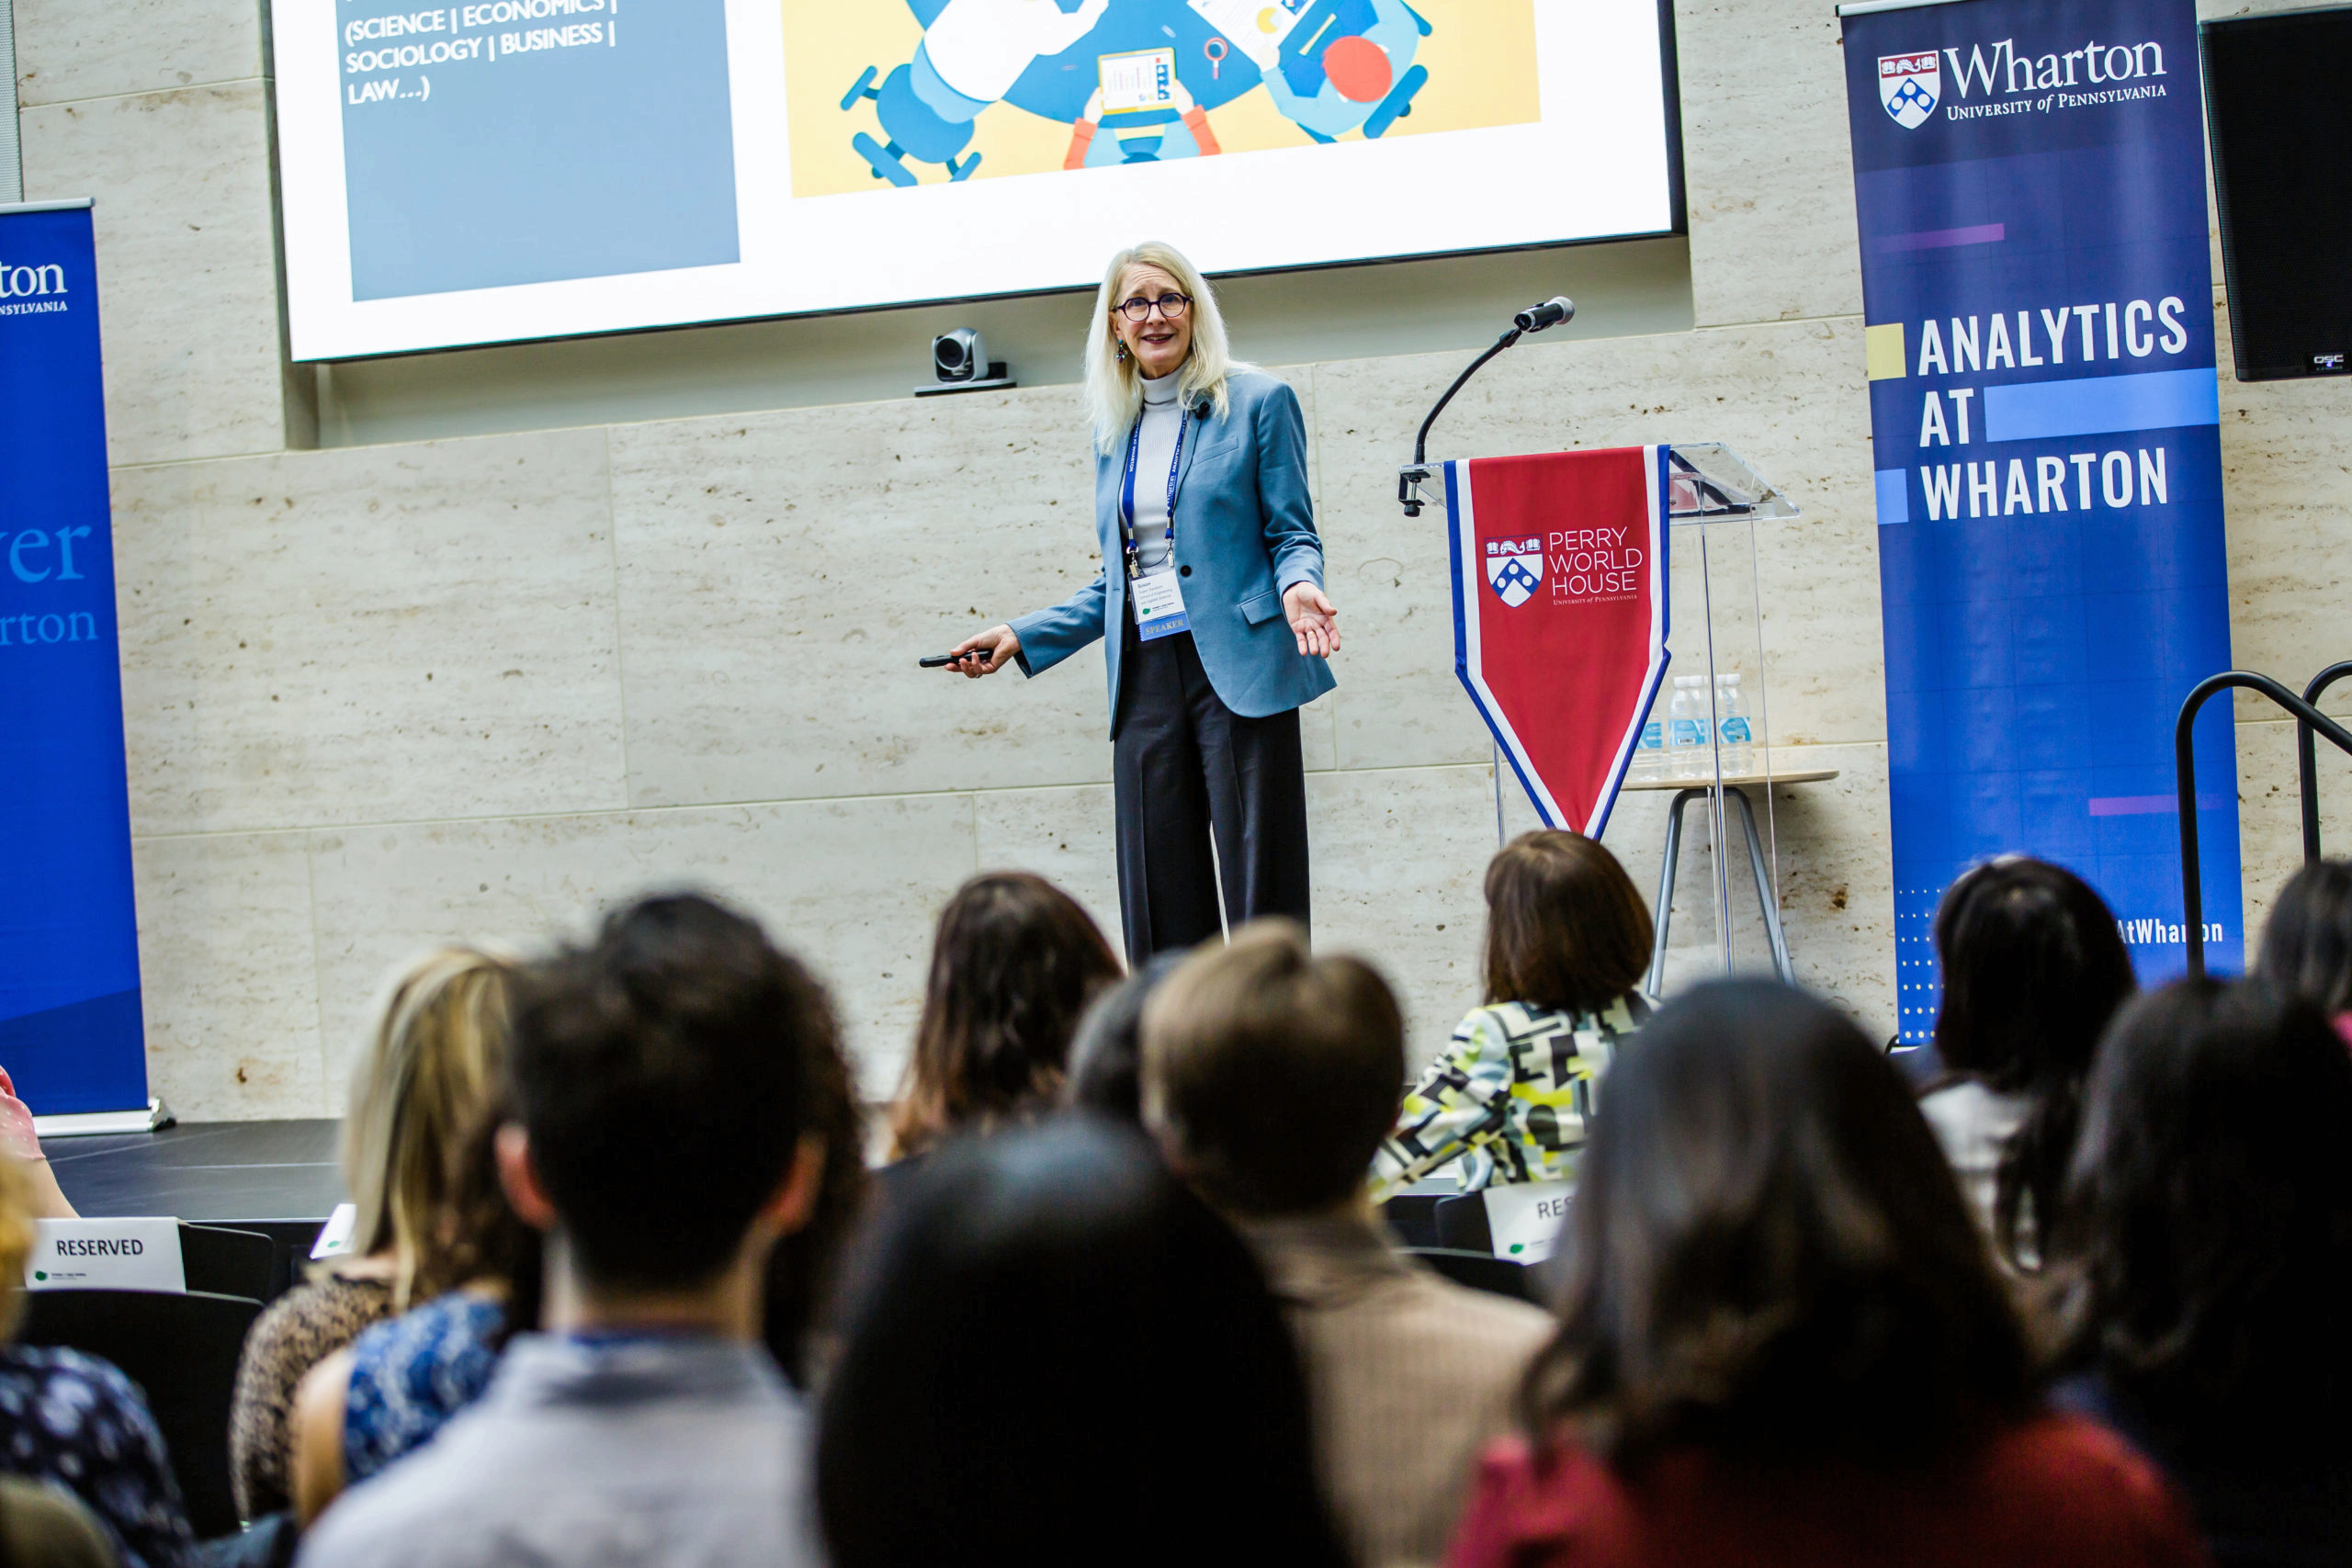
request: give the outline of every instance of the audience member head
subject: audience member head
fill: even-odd
[[[1069,1074],[1063,1094],[1063,1103],[1069,1108],[1093,1111],[1134,1125],[1141,1121],[1140,1071],[1142,1016],[1149,997],[1182,959],[1183,953],[1170,952],[1154,955],[1140,970],[1102,994],[1083,1016],[1071,1046]]]
[[[1612,1067],[1570,1217],[1571,1269],[1561,1328],[1529,1372],[1527,1416],[1539,1433],[1566,1427],[1622,1466],[1681,1444],[1790,1461],[1828,1457],[1894,1462],[1927,1459],[2029,1403],[2029,1366],[2022,1331],[1941,1152],[1900,1076],[1840,1011],[1797,990],[1758,981],[1704,985],[1658,1011]]]
[[[478,948],[452,946],[420,953],[393,973],[378,997],[367,1043],[356,1069],[343,1131],[343,1172],[356,1208],[351,1253],[391,1259],[395,1307],[405,1308],[415,1289],[420,1262],[452,1222],[451,1204],[460,1178],[466,1137],[498,1089],[505,1056],[514,966],[507,957]]]
[[[823,1159],[819,1188],[806,1222],[786,1235],[770,1254],[764,1294],[763,1340],[786,1374],[803,1390],[809,1386],[817,1338],[827,1330],[827,1310],[837,1295],[836,1271],[864,1210],[868,1183],[865,1117],[852,1070],[835,1037],[830,1034],[821,1043],[812,1040],[802,1053],[805,1135],[822,1140]]]
[[[1516,1001],[1542,1008],[1598,1011],[1637,987],[1649,963],[1654,927],[1644,899],[1612,853],[1595,840],[1563,829],[1538,829],[1520,835],[1491,859],[1484,880],[1488,916],[1484,955],[1486,1002]]]
[[[1102,1562],[1187,1565],[1208,1562],[1323,1568],[1344,1560],[1316,1486],[1306,1398],[1288,1330],[1243,1244],[1156,1160],[1148,1141],[1131,1129],[1083,1114],[943,1146],[915,1174],[859,1269],[850,1296],[843,1346],[825,1384],[817,1454],[817,1491],[831,1568],[897,1568],[917,1562],[1025,1562],[1051,1568]]]
[[[538,1326],[542,1258],[540,1234],[517,1215],[502,1185],[497,1158],[498,1130],[514,1116],[511,1093],[503,1085],[480,1110],[460,1141],[445,1219],[421,1247],[414,1281],[416,1298],[424,1300],[461,1287],[490,1288],[503,1295],[506,1310],[504,1334],[528,1331]]]
[[[2271,912],[2259,950],[2256,973],[2279,988],[2306,998],[2333,1019],[2352,1013],[2352,860],[2330,859],[2305,863],[2280,889]]]
[[[1281,919],[1247,925],[1225,947],[1206,946],[1183,961],[1144,1010],[1144,1113],[1177,1168],[1214,1202],[1237,1215],[1272,1216],[1324,1211],[1350,1201],[1363,1187],[1377,1147],[1394,1124],[1406,1069],[1401,1013],[1391,989],[1367,964],[1351,956],[1314,957],[1302,927]]]
[[[904,1090],[891,1118],[894,1156],[918,1153],[956,1130],[989,1128],[1049,1108],[1061,1089],[1076,1025],[1096,995],[1119,978],[1121,966],[1094,922],[1073,899],[1043,877],[1024,873],[995,873],[974,877],[956,893],[939,915],[924,1001]]]
[[[754,922],[699,895],[652,896],[609,915],[593,942],[562,952],[529,973],[517,1003],[512,1049],[515,1118],[500,1140],[501,1171],[519,1213],[549,1233],[562,1261],[586,1288],[610,1292],[677,1292],[709,1285],[801,1224],[812,1209],[823,1154],[811,1100],[812,1056],[837,1054],[835,1020],[824,990],[798,962],[775,949]]]
[[[1945,1067],[1973,1077],[1998,1093],[2029,1095],[2033,1102],[1997,1171],[1994,1229],[2003,1252],[2019,1261],[2039,1250],[2030,1235],[2054,1213],[2079,1114],[2080,1088],[2103,1030],[2136,987],[2131,962],[2111,910],[2086,883],[2064,867],[2024,857],[2003,857],[1974,868],[1951,884],[1938,911],[1933,931],[1942,987],[1934,1039]]]
[[[2317,1006],[2265,984],[2182,980],[2132,1003],[2109,1031],[2088,1083],[2083,1127],[2067,1186],[2057,1293],[2062,1335],[2167,1436],[2233,1448],[2330,1426],[2352,1386],[2352,1350],[2340,1323],[2352,1281],[2352,1059]]]

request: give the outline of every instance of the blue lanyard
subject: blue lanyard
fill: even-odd
[[[1139,414],[1131,431],[1125,457],[1122,490],[1121,514],[1124,540],[1124,554],[1127,579],[1132,581],[1140,576],[1139,549],[1134,529],[1135,499],[1141,427],[1144,416]],[[1175,509],[1182,454],[1191,421],[1187,415],[1180,415],[1179,430],[1169,473],[1167,493],[1167,544],[1171,560],[1176,541]]]

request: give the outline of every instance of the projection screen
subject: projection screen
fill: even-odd
[[[315,360],[1069,288],[1092,282],[1110,250],[1145,236],[1172,240],[1215,274],[1661,233],[1677,222],[1670,34],[1660,0],[463,0],[401,7],[385,0],[277,0],[272,7],[290,322],[296,358]]]

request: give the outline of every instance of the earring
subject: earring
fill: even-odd
[[[1115,346],[1115,356],[1118,361],[1125,362],[1129,356],[1126,347],[1123,341],[1118,341]]]

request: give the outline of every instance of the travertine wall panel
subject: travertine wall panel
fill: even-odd
[[[28,107],[20,118],[27,199],[94,198],[109,456],[119,465],[278,450],[288,445],[273,224],[266,83],[253,80]]]
[[[2226,309],[2217,300],[2214,315],[2221,378],[2221,432],[2230,558],[2232,650],[2235,666],[2272,674],[2298,691],[2323,667],[2352,657],[2352,551],[2348,551],[2346,519],[2352,517],[2352,383],[2335,378],[2240,383],[2230,371],[2233,351]],[[2279,710],[2259,695],[2237,697],[2240,720],[2269,721]],[[2352,680],[2329,691],[2324,704],[2331,714],[2352,714]]]
[[[1860,310],[1860,289],[1842,51],[1834,7],[1780,4],[1770,0],[1683,0],[1674,6],[1679,58],[1686,183],[1696,317],[1700,325],[1845,315]]]
[[[369,827],[312,835],[320,978],[330,1105],[339,1111],[351,1048],[364,1025],[365,1005],[390,965],[444,939],[491,940],[538,951],[557,937],[583,935],[600,910],[647,890],[708,888],[759,919],[833,987],[850,1045],[860,1057],[867,1089],[883,1094],[896,1078],[919,1005],[932,917],[948,894],[976,868],[973,805],[970,795],[933,795]]]
[[[119,469],[115,488],[118,583],[134,830],[170,833],[620,807],[624,805],[619,681],[603,432],[585,431]]]
[[[112,0],[102,6],[88,0],[14,0],[18,101],[26,106],[153,92],[251,79],[262,75],[264,17],[257,0]]]
[[[151,1090],[189,1120],[320,1115],[325,1098],[308,849],[304,833],[284,833],[148,837],[136,840],[133,859]]]

